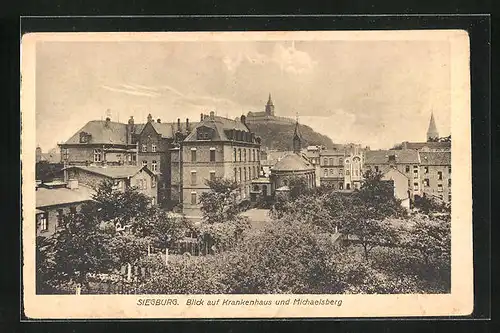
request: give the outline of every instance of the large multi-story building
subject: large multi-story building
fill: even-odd
[[[422,189],[423,194],[436,198],[451,204],[451,152],[420,152],[420,169]]]
[[[133,116],[130,118],[127,124],[112,122],[109,117],[102,121],[97,120],[89,122],[64,143],[59,144],[61,151],[61,159],[65,166],[111,167],[146,166],[154,175],[158,197],[155,201],[162,204],[172,203],[171,170],[171,150],[175,145],[176,135],[180,127],[180,118],[177,123],[162,123],[160,119],[156,120],[149,114],[145,123],[135,124]],[[186,118],[186,123],[183,127],[188,129],[192,126]],[[66,175],[65,180],[68,180]]]
[[[180,143],[179,151],[180,157],[172,160],[172,164],[180,163],[180,173],[182,193],[181,200],[183,211],[187,216],[201,217],[200,204],[200,195],[210,189],[205,181],[219,178],[233,179],[240,184],[239,195],[240,200],[249,199],[252,179],[258,178],[260,173],[260,139],[246,126],[246,116],[241,116],[240,121],[217,116],[213,112],[208,115],[202,115],[199,123]],[[173,167],[172,171],[176,172]]]

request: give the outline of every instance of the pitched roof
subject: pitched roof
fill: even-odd
[[[293,153],[289,153],[279,160],[271,169],[273,171],[303,171],[314,170],[314,168],[311,164],[307,158],[302,155],[297,154]]]
[[[119,179],[131,177],[138,173],[143,169],[147,170],[149,173],[153,173],[145,166],[108,166],[104,167],[96,166],[70,166],[65,169],[74,168],[97,174],[102,175],[109,178],[115,179]]]
[[[405,149],[410,149],[419,150],[425,147],[432,149],[450,149],[451,147],[451,142],[403,142],[403,147],[407,148]]]
[[[226,130],[237,130],[245,132],[250,132],[249,128],[239,120],[216,116],[211,117],[207,116],[204,120],[196,124],[196,125],[191,132],[186,138],[185,141],[197,141],[197,136],[196,129],[203,126],[211,128],[215,131],[215,135],[214,139],[222,141],[229,141],[229,140],[225,133]]]
[[[152,125],[158,134],[159,134],[164,138],[172,138],[173,136],[173,128],[172,124],[168,123],[165,123],[151,122]]]
[[[419,152],[420,156],[421,164],[424,165],[440,165],[442,166],[451,165],[451,152],[442,152],[438,151],[440,152]]]
[[[365,152],[365,157],[364,164],[390,164],[389,156],[394,155],[396,164],[419,164],[419,156],[417,151],[413,150],[405,149],[400,150],[371,150]]]
[[[70,139],[65,142],[65,144],[80,144],[80,133],[85,132],[91,135],[88,143],[99,144],[126,144],[127,136],[126,129],[126,125],[121,123],[111,121],[107,122],[102,120],[94,120],[90,121],[73,135]]]
[[[67,204],[91,200],[94,193],[94,191],[87,187],[80,185],[78,189],[58,188],[49,189],[47,188],[39,187],[36,192],[36,208],[46,207],[51,206],[58,205]]]

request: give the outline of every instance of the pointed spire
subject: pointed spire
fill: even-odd
[[[439,138],[439,134],[436,126],[434,117],[432,111],[427,134],[427,141],[431,141],[431,140]]]
[[[267,105],[273,105],[272,98],[271,97],[271,93],[269,93],[269,95]]]
[[[298,116],[298,112],[296,116],[296,121],[293,138],[292,140],[293,142],[293,152],[299,154],[302,147],[302,136],[300,132]]]

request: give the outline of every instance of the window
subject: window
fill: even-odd
[[[257,169],[254,165],[253,170],[253,172],[254,178],[258,178],[257,171]]]
[[[418,182],[415,182],[413,185],[413,187],[414,191],[418,191],[419,190],[419,186]]]
[[[438,184],[438,192],[443,192],[443,185],[442,184]]]
[[[248,169],[244,168],[244,181],[247,181],[247,170]]]
[[[449,194],[448,196],[448,200],[450,203],[452,199],[451,198],[451,194]]]
[[[343,190],[343,183],[340,182],[339,185],[339,190]]]
[[[154,188],[156,187],[157,180],[156,177],[152,177],[151,180],[151,187]]]
[[[442,172],[440,171],[438,171],[438,180],[442,180]]]
[[[424,179],[424,185],[425,187],[429,187],[430,185],[429,179]]]
[[[215,175],[215,171],[210,171],[210,179],[211,181],[215,181],[216,176]]]
[[[339,175],[343,175],[343,169],[339,169]]]
[[[94,149],[94,162],[100,162],[101,160],[101,150],[99,149]]]
[[[156,204],[156,198],[154,197],[152,197],[151,202],[152,206],[155,206]]]
[[[242,161],[242,157],[241,148],[238,148],[239,159],[240,163]]]
[[[237,151],[235,147],[234,149],[234,162],[238,161],[237,160]]]
[[[414,169],[414,173],[413,178],[418,178],[418,169]]]
[[[405,172],[408,173],[410,172],[410,166],[407,165],[405,168]]]
[[[348,158],[347,160],[346,158],[345,163],[348,164],[349,162]]]
[[[242,180],[242,171],[240,166],[239,171],[239,181],[241,184]]]
[[[324,176],[327,177],[328,175],[328,169],[324,169]]]
[[[234,181],[237,182],[237,168],[234,168]]]
[[[210,162],[215,162],[215,148],[210,148]]]
[[[324,158],[323,163],[325,166],[328,165],[328,159],[326,158]]]
[[[147,145],[146,144],[142,144],[142,152],[147,152]]]
[[[333,160],[333,158],[329,158],[329,163],[332,167],[334,165]]]
[[[339,164],[342,165],[343,163],[343,158],[339,158]]]
[[[77,209],[76,206],[72,206],[71,208],[70,206],[70,213],[72,214],[76,214],[77,213]]]
[[[152,162],[152,171],[157,171],[157,162],[158,161],[154,160]]]
[[[194,163],[196,162],[197,158],[196,149],[191,149],[191,162]]]
[[[249,180],[253,179],[252,176],[252,171],[251,167],[248,167],[249,176]]]
[[[197,183],[197,175],[196,171],[191,171],[191,183],[192,185],[196,185]]]
[[[143,167],[148,166],[148,161],[147,160],[143,160],[142,163]]]
[[[347,183],[346,185],[346,189],[349,190],[350,190],[350,183]]]
[[[408,184],[408,188],[409,188],[411,183],[410,180],[411,179],[408,179],[407,184]]]
[[[257,161],[260,161],[260,153],[258,150],[256,153],[257,157]]]
[[[64,150],[63,148],[63,158],[64,160],[68,160],[69,156],[69,149],[65,148]]]
[[[350,175],[350,171],[349,170],[345,170],[345,175],[349,176]]]
[[[429,168],[430,167],[426,166],[424,167],[424,171],[426,174],[429,173]]]
[[[152,150],[152,152],[156,152],[157,147],[156,144],[152,144],[151,148]]]
[[[450,175],[452,171],[452,170],[451,166],[449,166],[448,171]]]
[[[57,224],[56,226],[58,227],[62,225],[63,224],[63,220],[64,216],[63,209],[58,209],[57,212]]]
[[[244,152],[244,160],[246,163],[247,159],[247,151],[245,148],[243,152]]]
[[[191,192],[191,203],[192,205],[196,205],[197,203],[197,196],[196,192]]]
[[[375,166],[375,172],[379,172],[379,167],[377,166]]]
[[[253,161],[256,161],[256,153],[254,148],[252,151],[253,159]]]
[[[448,179],[448,187],[451,187],[451,179]]]
[[[39,214],[39,219],[40,227],[41,231],[47,231],[48,229],[48,222],[46,214]]]

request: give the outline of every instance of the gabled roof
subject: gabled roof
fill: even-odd
[[[444,166],[451,165],[451,152],[419,152],[420,156],[420,160],[422,165],[435,165]]]
[[[421,150],[425,147],[432,149],[451,149],[451,142],[403,142],[402,145],[407,149]]]
[[[305,171],[314,170],[314,167],[305,156],[294,153],[289,153],[279,160],[271,169],[273,171]]]
[[[65,169],[70,169],[74,168],[97,174],[113,179],[122,179],[131,177],[137,174],[144,168],[148,173],[152,175],[155,174],[145,166],[108,166],[104,167],[96,166],[70,166]]]
[[[121,123],[109,121],[109,122],[101,120],[94,120],[90,121],[73,135],[70,139],[65,142],[65,144],[80,144],[80,133],[83,132],[90,134],[91,136],[88,143],[95,144],[126,144],[127,136],[126,129],[126,125]]]
[[[173,127],[171,123],[160,123],[151,121],[150,123],[157,133],[163,138],[172,138],[173,136]],[[145,123],[142,127],[141,132],[135,132],[138,133],[142,133],[142,132],[146,126],[146,124]]]
[[[384,180],[393,179],[390,177],[394,176],[403,177],[406,179],[408,178],[406,175],[397,169],[392,167],[389,167],[383,174],[383,175],[382,179]]]
[[[237,130],[245,132],[250,132],[249,128],[244,124],[241,121],[218,116],[213,116],[213,118],[206,116],[204,120],[196,124],[196,125],[191,132],[186,138],[185,141],[197,141],[197,134],[196,129],[204,126],[212,129],[215,131],[215,135],[214,139],[222,141],[230,141],[226,135],[225,130]]]
[[[405,149],[400,150],[371,150],[365,152],[364,164],[390,164],[389,156],[395,155],[395,164],[419,164],[419,156],[417,151],[413,150]]]
[[[87,187],[80,185],[78,189],[58,188],[49,189],[47,188],[39,187],[35,193],[36,197],[36,208],[48,207],[49,206],[68,204],[86,201],[91,200],[94,193],[94,191]]]

